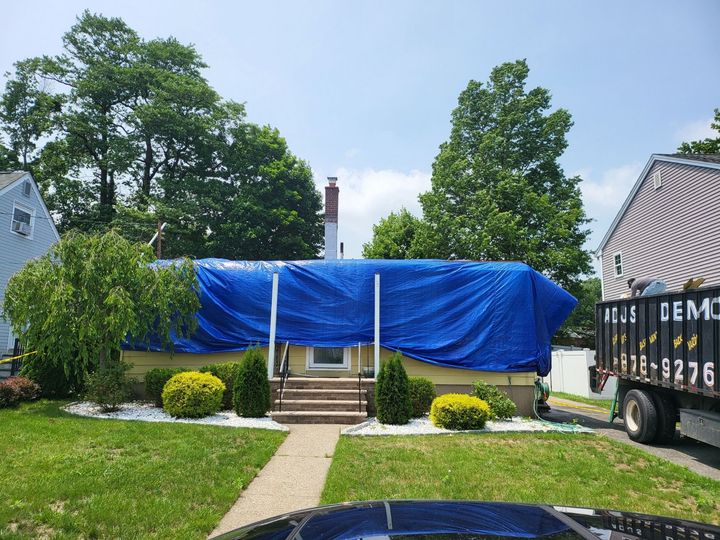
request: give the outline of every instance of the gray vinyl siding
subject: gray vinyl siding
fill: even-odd
[[[4,297],[5,288],[10,277],[21,268],[28,260],[44,255],[52,244],[57,241],[55,230],[51,224],[35,189],[31,190],[30,197],[26,197],[23,193],[23,181],[19,181],[11,188],[0,195],[0,306]],[[13,208],[16,201],[23,206],[28,207],[34,210],[32,221],[33,232],[31,238],[12,232],[11,227]],[[7,347],[10,329],[8,324],[2,317],[2,312],[0,307],[0,353],[4,353]]]
[[[720,285],[720,170],[706,167],[656,161],[648,172],[633,200],[602,250],[602,274],[605,299],[614,299],[628,291],[627,282],[629,278],[649,277],[665,280],[670,290],[679,290],[689,277],[706,277],[705,285]],[[613,258],[616,252],[622,252],[623,276],[615,278]],[[658,171],[662,174],[662,186],[656,190],[653,185],[652,175]]]

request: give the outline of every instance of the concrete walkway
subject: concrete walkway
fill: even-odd
[[[291,426],[289,435],[271,459],[244,491],[210,536],[210,538],[248,524],[277,515],[318,505],[327,474],[341,430],[345,425],[326,425],[320,424],[306,425],[296,424]]]

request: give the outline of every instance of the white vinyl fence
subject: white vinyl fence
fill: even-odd
[[[610,377],[606,384],[602,394],[593,393],[590,389],[588,368],[595,365],[595,351],[585,349],[583,350],[556,350],[552,352],[552,369],[546,380],[549,384],[552,391],[559,391],[589,398],[611,400],[614,396],[616,384],[616,377]]]

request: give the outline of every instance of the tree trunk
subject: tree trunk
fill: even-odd
[[[99,354],[99,369],[101,370],[105,368],[106,366],[106,352],[105,350],[101,350]]]
[[[143,204],[147,204],[150,195],[151,181],[151,168],[153,157],[153,152],[150,138],[146,138],[145,143],[145,152],[143,174],[141,189],[142,193]]]

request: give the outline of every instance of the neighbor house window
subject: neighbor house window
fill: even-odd
[[[350,352],[349,348],[337,347],[307,347],[307,369],[347,369],[349,366],[349,360]]]
[[[15,204],[13,210],[11,226],[11,230],[16,233],[28,237],[32,236],[33,212],[30,208],[27,208],[17,204]]]
[[[623,274],[622,259],[622,255],[619,251],[618,253],[614,254],[613,258],[614,264],[614,271],[615,277],[621,277]]]

